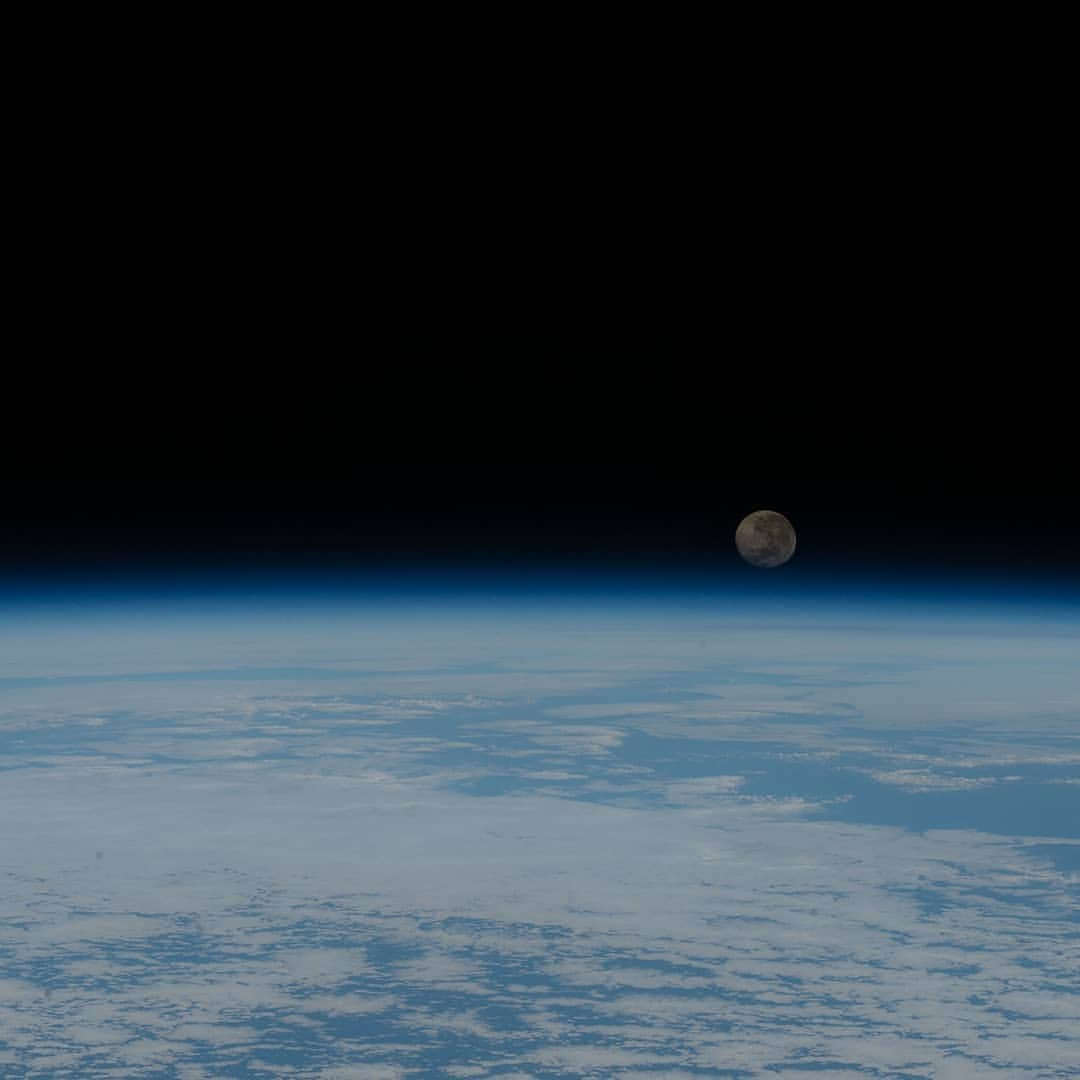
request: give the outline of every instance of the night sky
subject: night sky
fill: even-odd
[[[863,157],[838,145],[815,150],[794,188],[787,172],[744,169],[726,177],[723,199],[704,160],[682,170],[676,156],[617,184],[598,158],[589,190],[509,176],[497,191],[441,174],[438,188],[399,184],[392,169],[352,217],[334,213],[356,202],[339,171],[263,174],[232,202],[177,186],[173,203],[102,189],[99,203],[59,204],[22,280],[32,343],[7,370],[0,404],[0,579],[8,583],[147,573],[435,570],[556,568],[575,573],[743,574],[731,540],[739,519],[756,508],[779,509],[795,523],[800,544],[784,578],[888,577],[896,581],[1080,581],[1074,397],[1063,374],[1069,297],[1040,244],[1050,226],[1041,203],[1017,203],[1021,191],[939,147],[934,184],[914,185],[906,172],[866,173],[857,188],[830,181]]]
[[[302,112],[267,106],[236,122],[210,93],[190,133],[161,122],[152,103],[136,141],[127,125],[88,124],[77,179],[65,167],[46,183],[9,300],[21,323],[0,391],[0,582],[148,572],[411,568],[560,567],[570,570],[740,573],[731,538],[741,516],[760,507],[788,514],[800,541],[786,576],[888,575],[905,580],[1080,581],[1071,296],[1055,250],[1069,178],[1033,110],[965,110],[962,121],[903,82],[868,97],[817,69],[807,87],[753,80],[753,93],[680,88],[670,109],[655,106],[652,84],[628,78],[599,114],[581,114],[578,96],[555,109],[545,78],[519,97],[453,77],[471,105],[461,113],[439,91],[408,98],[404,83],[365,118],[362,155],[330,100]]]
[[[307,360],[287,371],[223,378],[206,364],[133,392],[124,376],[100,377],[23,416],[9,399],[14,422],[4,430],[5,489],[0,532],[0,573],[5,583],[206,571],[221,575],[405,571],[606,574],[672,576],[755,574],[735,557],[732,536],[740,517],[756,508],[778,509],[794,521],[800,544],[784,580],[883,578],[895,583],[1032,581],[1073,586],[1080,581],[1080,525],[1075,500],[1075,455],[1061,392],[1019,362],[1005,385],[1000,374],[934,372],[936,360],[902,366],[883,360],[829,370],[824,358],[782,362],[701,339],[683,355],[675,345],[594,355],[557,345],[414,350],[370,347],[351,372]]]

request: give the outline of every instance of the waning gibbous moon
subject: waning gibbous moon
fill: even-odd
[[[738,552],[746,562],[758,567],[773,568],[786,563],[794,553],[796,545],[796,533],[789,520],[777,511],[759,510],[748,515],[740,522],[735,534],[735,541]]]

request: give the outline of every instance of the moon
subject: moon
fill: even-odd
[[[759,510],[749,514],[740,523],[735,534],[735,541],[738,552],[746,562],[758,567],[773,568],[786,563],[794,553],[796,545],[796,533],[789,520],[782,514],[769,510]]]

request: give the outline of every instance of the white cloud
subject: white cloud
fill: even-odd
[[[524,1077],[540,1066],[587,1076],[689,1077],[713,1069],[796,1076],[799,1061],[830,1062],[828,1075],[1067,1075],[1080,1059],[1076,883],[1029,848],[1036,838],[933,829],[917,833],[819,817],[845,791],[749,794],[777,768],[854,768],[903,798],[909,793],[1009,787],[1031,765],[1076,765],[1080,752],[1064,719],[1076,703],[1075,637],[1019,646],[1005,634],[981,651],[972,641],[893,634],[810,634],[797,630],[706,633],[700,625],[637,626],[616,618],[586,641],[565,625],[487,629],[471,642],[437,623],[312,640],[292,632],[243,644],[247,661],[283,664],[294,646],[321,669],[318,688],[298,676],[49,685],[4,690],[0,729],[8,739],[0,800],[0,1025],[3,1066],[33,1075],[123,1075],[173,1070],[186,1080],[258,1070],[290,1076],[272,1052],[301,1033],[311,1058],[302,1075],[400,1080],[426,1068],[451,1041],[462,1053],[449,1075],[485,1076],[494,1061]],[[94,667],[85,657],[11,635],[4,644],[23,651],[24,669],[52,675]],[[209,644],[196,633],[178,643],[176,665],[206,664]],[[117,629],[101,665],[119,671],[135,643]],[[727,739],[755,754],[754,769],[723,761]],[[628,753],[642,732],[663,747],[651,757]],[[508,795],[466,793],[490,779],[507,780]],[[983,712],[984,728],[952,723]]]

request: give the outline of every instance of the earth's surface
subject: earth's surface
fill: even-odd
[[[44,1077],[712,1077],[717,1076],[1062,1077],[1080,1074],[1080,622],[1076,608],[794,603],[566,595],[541,602],[451,599],[172,603],[149,599],[0,609],[0,1075]]]

